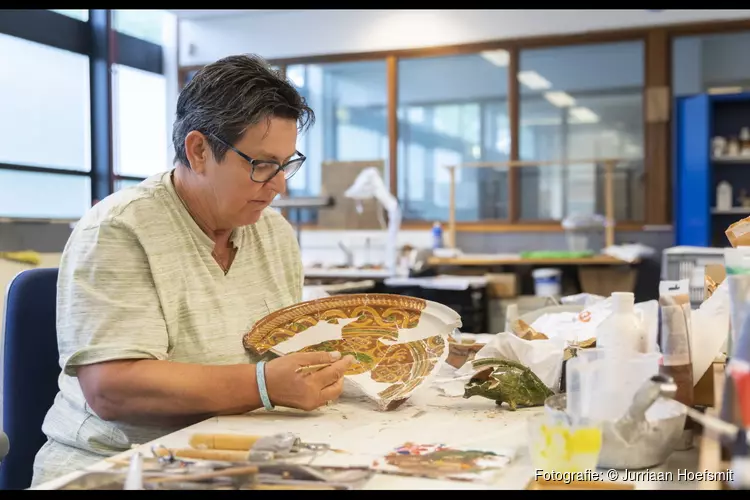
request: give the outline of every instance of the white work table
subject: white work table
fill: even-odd
[[[501,472],[493,485],[378,474],[374,475],[365,486],[366,489],[523,489],[535,473],[528,457],[526,419],[541,412],[541,408],[512,411],[498,407],[491,401],[477,397],[469,399],[444,397],[433,393],[405,404],[392,412],[380,412],[367,400],[342,400],[330,406],[308,413],[293,410],[259,411],[244,415],[212,418],[121,454],[116,458],[125,459],[136,450],[151,457],[151,445],[162,445],[172,448],[187,448],[189,437],[194,433],[233,433],[268,435],[280,432],[294,432],[304,441],[329,443],[333,448],[360,454],[383,454],[409,441],[422,444],[435,443],[493,451],[516,449],[516,456],[509,466]],[[655,471],[685,469],[695,470],[698,462],[696,449],[688,452],[675,452],[666,464],[650,470]],[[696,483],[636,483],[637,489],[684,488],[697,488]],[[83,470],[40,485],[36,489],[54,489],[82,474]],[[87,470],[102,471],[113,466],[104,459]],[[339,453],[339,462],[346,456]]]

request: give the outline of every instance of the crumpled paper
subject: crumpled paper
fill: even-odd
[[[726,280],[719,285],[711,296],[701,304],[699,308],[691,311],[691,350],[694,384],[698,383],[701,378],[709,369],[717,356],[720,355],[728,339],[730,328],[730,301],[728,283]]]
[[[594,300],[579,313],[565,312],[544,314],[532,323],[531,328],[551,338],[559,338],[568,342],[580,342],[596,337],[597,328],[612,312],[612,302],[610,297],[602,300]],[[647,352],[658,352],[658,301],[652,300],[635,304],[634,308],[637,316],[642,323],[646,331]]]
[[[559,390],[559,384],[562,373],[562,365],[564,350],[566,344],[564,340],[557,338],[542,340],[528,340],[522,339],[509,332],[495,334],[493,339],[478,351],[474,359],[499,358],[519,362],[533,371],[542,382],[555,392]],[[448,396],[457,397],[463,396],[465,385],[476,372],[471,363],[466,363],[463,367],[453,372],[453,376],[436,379],[434,384]]]

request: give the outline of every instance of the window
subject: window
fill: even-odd
[[[518,78],[521,92],[519,152],[521,159],[554,162],[548,165],[520,168],[520,218],[528,220],[559,220],[571,214],[604,213],[604,171],[601,165],[587,160],[602,158],[624,158],[615,171],[615,215],[618,220],[642,220],[644,215],[643,154],[644,131],[643,126],[644,46],[641,41],[571,46],[521,51]]]
[[[307,156],[306,165],[288,182],[288,190],[291,196],[315,196],[321,193],[321,163],[328,160],[341,161],[381,160],[388,162],[388,142],[386,108],[387,93],[385,61],[369,61],[363,62],[310,65],[291,65],[287,67],[286,76],[299,90],[316,113],[316,124],[298,139],[298,150]],[[314,214],[309,214],[302,221],[311,221]],[[383,172],[387,183],[388,172]]]
[[[117,179],[115,182],[115,192],[120,190],[137,185],[144,181],[139,180]]]
[[[0,35],[0,115],[0,163],[83,171],[91,171],[91,133],[89,85],[89,60],[86,56],[54,48],[6,35]]]
[[[734,87],[746,88],[750,87],[750,32],[744,32],[698,36],[678,37],[673,40],[672,75],[673,95],[678,96],[696,94],[713,89],[726,89]]]
[[[160,45],[163,44],[165,25],[165,17],[167,13],[162,10],[148,10],[130,9],[124,10],[118,9],[113,11],[113,29],[119,32]]]
[[[167,121],[166,82],[165,76],[120,65],[113,65],[113,128],[115,171],[116,175],[147,177],[155,173],[169,169],[168,146],[169,137]]]
[[[89,19],[89,11],[86,9],[50,9],[51,11],[82,21],[87,22]]]
[[[508,53],[502,49],[478,54],[431,58],[406,59],[399,61],[398,117],[399,121],[398,164],[398,191],[405,219],[444,220],[448,218],[450,185],[448,171],[444,167],[469,162],[504,162],[509,159],[510,137],[507,109],[507,75]],[[456,170],[456,220],[503,219],[508,216],[507,195],[507,170],[500,168],[466,168]]]
[[[80,176],[7,170],[0,169],[0,216],[14,218],[71,219],[78,219],[91,205],[91,189],[90,178],[85,175]]]

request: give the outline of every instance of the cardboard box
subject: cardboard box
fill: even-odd
[[[490,298],[515,298],[518,294],[518,281],[515,273],[488,273],[484,276],[487,278],[487,292]]]
[[[579,266],[578,273],[582,292],[606,297],[610,296],[612,292],[634,292],[637,275],[637,270],[626,266],[615,266],[604,268],[600,266]]]

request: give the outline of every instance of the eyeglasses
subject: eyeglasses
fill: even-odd
[[[282,165],[278,162],[271,160],[262,160],[254,159],[240,151],[235,147],[224,140],[213,134],[209,134],[217,141],[234,152],[249,163],[252,167],[251,174],[251,179],[256,182],[261,183],[267,182],[274,178],[280,171],[283,171],[285,179],[291,178],[300,168],[306,159],[304,155],[298,151],[294,151],[297,156]]]

